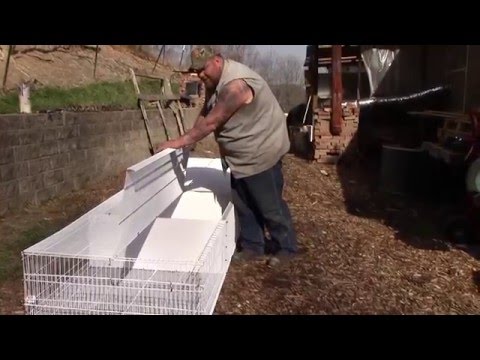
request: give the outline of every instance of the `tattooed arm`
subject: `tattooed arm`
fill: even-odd
[[[156,152],[160,151],[166,148],[179,148],[189,146],[199,141],[214,131],[228,121],[232,115],[244,105],[250,103],[253,98],[253,91],[243,80],[239,79],[232,81],[225,86],[219,94],[217,102],[213,109],[205,116],[204,107],[193,128],[179,138],[166,142],[157,147]]]

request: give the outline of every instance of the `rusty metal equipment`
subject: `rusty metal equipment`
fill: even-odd
[[[305,67],[306,90],[312,116],[309,124],[312,128],[312,135],[310,140],[313,144],[311,157],[317,161],[324,163],[332,163],[336,162],[348,146],[358,129],[359,119],[360,75],[364,70],[361,54],[360,46],[352,45],[308,45]]]

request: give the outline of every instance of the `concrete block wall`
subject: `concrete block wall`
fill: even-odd
[[[11,209],[17,209],[27,204],[38,205],[61,194],[80,189],[92,181],[97,181],[125,170],[130,166],[149,156],[148,142],[144,124],[140,111],[135,110],[127,111],[97,112],[60,112],[41,114],[22,114],[0,115],[0,216]],[[165,133],[158,112],[154,110],[148,110],[153,144],[165,140]],[[175,137],[180,135],[172,111],[165,111],[167,126],[170,136]],[[191,128],[200,109],[185,109],[185,128]]]

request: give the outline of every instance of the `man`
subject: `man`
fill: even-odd
[[[282,197],[283,188],[282,159],[289,149],[290,145],[284,113],[266,82],[256,73],[244,65],[225,58],[208,47],[200,47],[193,50],[191,54],[192,65],[191,70],[196,72],[205,86],[206,97],[204,106],[192,129],[179,138],[162,143],[156,148],[157,152],[167,148],[178,148],[191,146],[213,132],[217,141],[224,166],[230,168],[231,174],[232,199],[240,226],[237,250],[233,260],[250,260],[262,258],[265,253],[265,228],[267,229],[272,241],[276,245],[275,256],[269,259],[269,264],[275,265],[291,259],[297,252],[297,243],[289,209]]]

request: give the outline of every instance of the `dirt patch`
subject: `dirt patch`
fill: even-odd
[[[282,270],[270,269],[264,263],[232,264],[226,279],[216,310],[218,314],[474,314],[480,312],[479,272],[480,262],[462,249],[454,248],[442,239],[439,229],[437,204],[405,198],[391,198],[378,193],[369,167],[355,162],[338,167],[307,162],[289,155],[285,160],[286,196],[291,208],[300,246],[305,252]]]
[[[130,50],[122,46],[101,45],[98,53],[96,73],[94,78],[95,48],[78,46],[54,47],[49,52],[38,49],[26,52],[17,52],[11,57],[6,85],[8,89],[13,89],[23,81],[35,80],[42,86],[75,87],[99,81],[116,81],[130,79],[129,67],[143,71],[157,75],[171,74],[171,69],[161,64],[157,65],[154,73],[152,73],[155,60],[133,54]],[[3,45],[0,51],[0,71],[5,68],[8,46]]]
[[[439,234],[435,215],[438,210],[435,205],[410,199],[386,198],[378,194],[366,166],[329,166],[312,163],[288,155],[285,160],[285,196],[291,208],[302,254],[283,269],[270,268],[263,262],[244,264],[233,263],[228,273],[216,307],[216,314],[475,314],[480,312],[480,264],[477,259],[461,249],[454,248],[444,241]],[[34,238],[56,231],[121,189],[124,178],[123,173],[91,186],[88,190],[72,193],[48,203],[41,207],[25,209],[20,213],[0,219],[0,253],[16,242],[40,240]],[[18,271],[19,253],[14,261],[17,270],[11,270],[11,278],[0,280],[0,313],[9,314],[22,312],[23,291],[21,275]],[[217,149],[213,142],[199,144],[191,155],[215,156]]]

